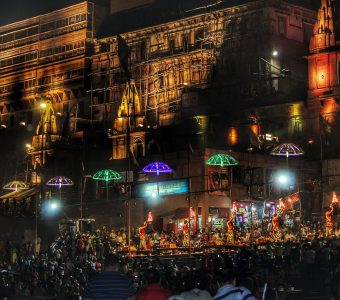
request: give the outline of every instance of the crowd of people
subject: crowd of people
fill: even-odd
[[[121,256],[114,269],[125,276],[131,281],[130,292],[139,299],[143,299],[148,285],[153,284],[173,299],[222,299],[219,295],[226,292],[223,287],[227,286],[232,287],[235,283],[243,288],[234,289],[250,295],[248,299],[263,299],[263,293],[266,299],[276,299],[278,293],[297,293],[298,288],[305,291],[314,286],[320,286],[324,294],[329,296],[333,291],[335,300],[340,298],[340,288],[338,279],[340,267],[340,239],[335,234],[327,239],[318,234],[302,234],[276,241],[266,241],[260,244],[255,242],[251,245],[240,244],[227,251],[200,252],[195,254],[190,258],[186,256],[172,256],[172,260],[165,256],[150,255],[138,256],[129,256],[127,252],[121,252],[127,247],[127,234],[124,230],[116,231],[105,228],[81,234],[69,232],[60,235],[48,248],[42,248],[39,254],[35,254],[32,243],[12,243],[8,241],[2,254],[0,265],[0,297],[6,297],[10,299],[29,299],[36,297],[50,297],[54,299],[77,299],[91,290],[86,290],[88,282],[106,269],[108,257],[113,253]],[[144,235],[148,237],[147,246],[153,248],[161,247],[182,246],[184,239],[183,234],[166,233],[147,230]],[[226,233],[216,231],[193,235],[192,244],[212,245],[224,238],[228,238]],[[131,236],[131,245],[137,249],[140,248],[139,231]],[[313,231],[314,226],[303,225],[300,230]],[[283,236],[292,234],[287,231]],[[316,280],[319,284],[315,285]]]

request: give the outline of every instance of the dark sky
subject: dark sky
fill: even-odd
[[[78,3],[83,2],[83,0],[0,0],[1,7],[0,14],[0,26],[4,25],[18,21],[35,16],[71,5]]]

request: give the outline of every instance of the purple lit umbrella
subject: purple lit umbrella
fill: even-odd
[[[163,162],[152,162],[145,166],[142,170],[142,172],[147,173],[156,173],[157,175],[157,176],[161,173],[172,173],[173,171],[173,169]],[[159,185],[157,181],[157,195],[153,196],[155,199],[159,194]]]
[[[149,164],[142,169],[142,172],[147,173],[156,173],[158,176],[159,174],[160,173],[169,173],[173,172],[173,169],[166,164],[167,163],[161,162],[153,162]]]

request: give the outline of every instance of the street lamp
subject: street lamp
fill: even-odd
[[[113,170],[108,169],[104,169],[96,172],[92,177],[93,180],[98,181],[104,181],[106,184],[106,201],[108,201],[108,182],[111,181],[118,180],[122,179],[122,178],[121,174]]]
[[[142,172],[145,173],[155,173],[158,177],[160,173],[172,173],[173,171],[173,169],[167,164],[163,162],[158,161],[156,162],[152,162],[142,168]],[[152,192],[151,197],[156,200],[159,195],[159,183],[157,179],[157,194],[156,192]],[[189,218],[189,253],[190,251],[190,216]],[[129,233],[130,231],[130,217],[129,218]],[[129,216],[130,216],[130,212],[129,211]],[[129,243],[129,247],[130,249],[130,245]],[[130,210],[130,205],[129,208]]]
[[[222,167],[227,167],[229,170],[229,180],[230,184],[229,189],[229,197],[231,202],[232,200],[232,179],[233,181],[232,174],[232,167],[239,164],[237,160],[232,156],[228,154],[221,153],[219,154],[215,154],[208,158],[208,159],[205,163],[210,166],[219,166],[222,173]],[[221,183],[221,173],[220,175],[220,185]]]
[[[304,155],[304,151],[297,145],[293,143],[284,143],[280,144],[273,149],[271,150],[270,155],[275,156],[287,157],[286,158],[286,162],[287,168],[288,170],[288,160],[290,156],[299,156]]]
[[[64,186],[73,186],[74,184],[74,182],[70,179],[68,177],[62,176],[56,176],[52,178],[48,180],[49,181],[45,184],[48,186],[57,186],[59,189],[59,196],[61,202],[61,187]]]
[[[60,211],[62,207],[61,202],[56,200],[51,199],[47,201],[46,201],[43,206],[43,214],[48,217],[50,217],[54,216]]]
[[[222,169],[224,167],[230,168],[229,172],[230,176],[229,181],[230,181],[229,194],[230,201],[231,201],[232,195],[232,166],[238,165],[239,164],[237,160],[232,156],[227,154],[215,154],[208,158],[208,159],[205,163],[210,166],[218,166]]]

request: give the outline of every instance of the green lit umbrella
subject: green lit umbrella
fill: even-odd
[[[6,190],[13,190],[13,191],[29,189],[29,185],[26,183],[22,181],[19,181],[16,180],[12,181],[3,186],[3,189]]]
[[[238,161],[233,157],[231,155],[225,154],[214,154],[216,155],[212,155],[206,162],[207,165],[214,166],[219,166],[222,168],[226,166],[229,166],[238,165]]]
[[[108,169],[104,169],[96,172],[92,177],[93,180],[100,181],[105,181],[106,183],[106,200],[108,200],[108,183],[109,181],[118,180],[122,179],[122,178],[121,174],[113,170]]]
[[[238,161],[232,156],[227,154],[219,153],[220,154],[215,154],[208,158],[207,162],[206,160],[206,165],[213,166],[218,166],[222,169],[224,167],[230,167],[230,180],[229,195],[230,201],[232,201],[232,169],[231,167],[237,165],[238,165]],[[221,181],[221,175],[220,177],[220,183]]]

